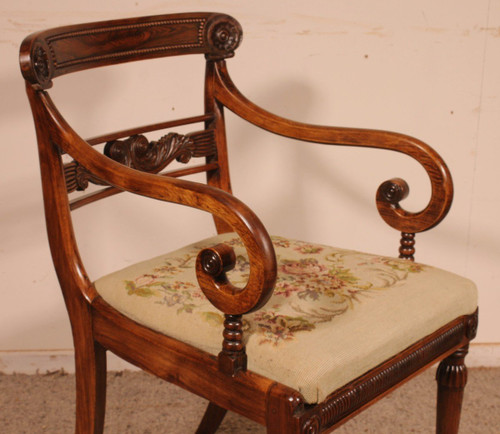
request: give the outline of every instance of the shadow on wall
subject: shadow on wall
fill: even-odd
[[[229,154],[231,158],[234,192],[251,206],[255,205],[255,209],[271,232],[293,236],[298,232],[304,236],[312,236],[311,215],[329,210],[337,213],[331,217],[339,217],[340,212],[348,214],[350,210],[366,220],[366,214],[373,215],[372,222],[381,223],[375,204],[375,194],[380,183],[395,176],[404,176],[416,192],[428,180],[419,164],[410,158],[392,152],[362,148],[331,146],[307,143],[281,138],[258,129],[246,123],[233,122],[231,118],[227,123],[228,129]],[[316,112],[322,97],[315,89],[301,81],[287,81],[248,96],[258,105],[276,114],[295,120],[316,123],[309,113]],[[418,182],[413,181],[413,177],[399,161],[412,166]],[[419,201],[425,206],[427,198]]]

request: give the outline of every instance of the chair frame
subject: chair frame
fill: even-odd
[[[401,152],[415,158],[428,173],[432,188],[430,201],[422,211],[414,213],[404,210],[399,203],[409,194],[408,184],[399,178],[386,181],[377,189],[376,204],[382,219],[402,233],[400,257],[413,261],[415,234],[432,228],[444,218],[451,206],[453,189],[449,170],[439,155],[425,143],[404,135],[383,131],[317,126],[291,121],[267,112],[245,98],[231,81],[225,60],[233,55],[243,36],[239,23],[227,15],[211,13],[188,13],[110,21],[62,27],[32,34],[21,45],[20,62],[34,118],[38,142],[47,228],[52,256],[71,322],[75,349],[77,433],[102,433],[104,424],[106,385],[106,351],[110,351],[142,369],[207,399],[210,403],[197,433],[210,433],[216,431],[228,409],[266,426],[269,433],[318,433],[332,430],[419,372],[441,360],[437,373],[438,389],[437,433],[457,433],[462,399],[467,376],[464,358],[477,329],[477,313],[460,317],[331,394],[322,402],[315,405],[306,404],[298,391],[247,370],[241,327],[241,316],[263,306],[272,294],[276,278],[276,260],[269,235],[257,216],[231,193],[225,132],[224,107],[254,125],[275,134],[308,142],[330,145],[371,147]],[[99,296],[86,272],[79,254],[71,221],[71,210],[122,191],[127,191],[168,202],[178,203],[210,212],[219,233],[234,231],[241,237],[249,255],[250,277],[245,289],[234,287],[224,275],[235,262],[233,250],[223,245],[201,251],[196,263],[196,273],[201,288],[209,300],[226,315],[222,352],[216,357],[139,324],[119,313]],[[125,62],[183,54],[204,54],[206,58],[205,93],[205,114],[196,117],[131,129],[87,140],[82,139],[63,118],[47,92],[55,77],[85,69]],[[160,155],[156,150],[144,162],[136,152],[138,135],[151,131],[196,122],[205,124],[200,134],[171,136]],[[173,158],[183,161],[197,155],[193,143],[208,144],[204,165],[159,174]],[[108,186],[104,189],[70,202],[67,193],[85,188],[89,181]],[[207,185],[178,178],[196,172],[207,172]],[[91,145],[108,142],[107,157],[94,149]],[[64,165],[62,157],[66,152],[75,160]],[[151,151],[151,144],[142,144]]]

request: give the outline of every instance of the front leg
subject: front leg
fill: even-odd
[[[464,389],[467,382],[467,369],[464,362],[465,357],[468,352],[468,344],[449,356],[440,363],[436,375],[436,379],[438,383],[437,410],[436,434],[454,434],[458,433]]]

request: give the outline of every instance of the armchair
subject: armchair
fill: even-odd
[[[240,23],[227,15],[212,13],[190,13],[119,20],[62,27],[31,34],[20,48],[20,62],[37,134],[48,237],[55,267],[71,323],[75,349],[77,433],[100,433],[104,426],[106,382],[106,351],[112,352],[140,368],[203,397],[210,401],[197,433],[215,433],[228,409],[265,425],[269,433],[315,433],[331,431],[393,389],[438,361],[437,433],[457,433],[467,371],[463,360],[477,327],[477,293],[472,281],[442,270],[414,262],[414,234],[431,229],[445,217],[452,203],[453,189],[448,167],[434,150],[415,138],[383,131],[317,126],[291,121],[265,111],[245,98],[231,81],[226,64],[242,39]],[[403,179],[390,179],[377,189],[376,205],[383,220],[401,233],[400,258],[389,258],[270,235],[255,213],[231,193],[224,116],[225,108],[268,132],[313,143],[380,148],[409,154],[425,168],[433,188],[428,205],[421,212],[408,212],[399,204],[410,192]],[[63,117],[48,93],[54,79],[62,75],[118,63],[189,54],[204,54],[206,61],[204,114],[143,126],[84,140]],[[163,201],[192,207],[212,214],[219,235],[96,279],[88,276],[78,251],[70,214],[79,208],[124,191]],[[200,123],[193,133],[178,134],[173,131],[154,141],[145,137],[146,133]],[[71,200],[72,193],[85,190],[91,182],[103,188]],[[207,184],[181,179],[194,173],[206,173]],[[185,168],[168,170],[173,159],[186,164]]]

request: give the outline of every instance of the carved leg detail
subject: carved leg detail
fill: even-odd
[[[217,430],[222,422],[227,412],[227,410],[211,402],[210,402],[206,410],[202,420],[195,434],[214,434]]]
[[[106,352],[104,348],[96,343],[79,343],[75,341],[75,365],[76,387],[76,434],[102,434],[104,426],[105,405],[106,391]]]
[[[436,375],[436,379],[438,383],[437,412],[436,434],[454,434],[458,433],[464,389],[467,382],[467,369],[464,362],[465,357],[468,352],[468,344],[442,361],[439,366]]]

